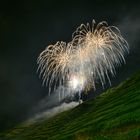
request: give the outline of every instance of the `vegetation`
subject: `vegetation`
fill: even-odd
[[[140,139],[140,73],[135,74],[135,75],[124,82],[117,87],[108,90],[104,93],[94,99],[85,102],[77,107],[59,114],[47,120],[45,120],[31,124],[25,123],[18,126],[10,130],[0,134],[0,139],[5,140],[94,140],[106,140],[110,139],[117,140],[121,139],[122,140],[127,140],[131,139],[136,140]]]

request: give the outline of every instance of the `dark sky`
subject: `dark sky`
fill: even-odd
[[[112,79],[112,83],[115,85],[125,79],[131,74],[135,72],[140,69],[140,23],[140,5],[138,2],[130,1],[129,2],[120,0],[114,1],[110,1],[100,0],[96,1],[92,0],[87,0],[83,1],[77,0],[72,1],[60,0],[37,0],[11,1],[5,0],[4,2],[0,2],[0,131],[11,127],[18,122],[24,120],[33,107],[43,98],[47,95],[46,88],[41,86],[41,81],[36,73],[37,66],[36,61],[39,54],[47,45],[56,43],[56,41],[64,41],[68,42],[71,41],[71,36],[74,30],[82,23],[91,22],[93,18],[98,22],[105,20],[107,21],[109,25],[114,25],[119,27],[123,35],[129,43],[130,47],[130,53],[126,60],[127,64],[124,66],[118,69],[118,74],[115,79]]]

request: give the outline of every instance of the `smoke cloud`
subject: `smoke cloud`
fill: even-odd
[[[80,103],[76,102],[72,101],[74,102],[66,103],[65,102],[61,104],[60,105],[47,110],[37,114],[26,122],[31,123],[39,121],[46,119],[47,119],[56,115],[64,111],[71,109],[75,107]]]
[[[76,100],[75,96],[70,94],[69,90],[65,87],[59,86],[61,87],[58,87],[56,91],[53,92],[50,96],[48,95],[38,103],[38,105],[33,108],[29,115],[29,119],[26,121],[29,123],[31,123],[39,121],[46,119],[47,119],[56,115],[64,111],[71,109],[75,107],[80,103]]]

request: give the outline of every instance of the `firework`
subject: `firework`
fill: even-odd
[[[73,45],[77,50],[79,56],[78,56],[83,64],[84,65],[88,65],[89,73],[91,73],[94,78],[93,80],[95,81],[99,80],[102,84],[102,86],[104,85],[106,81],[105,79],[107,78],[110,84],[111,84],[109,76],[109,73],[114,76],[115,74],[115,68],[123,63],[125,63],[125,61],[124,57],[127,52],[128,54],[129,49],[127,41],[123,38],[118,28],[114,26],[108,26],[106,22],[105,21],[101,22],[96,26],[95,22],[93,19],[91,27],[89,23],[86,24],[88,25],[81,24],[73,34],[73,41],[72,39]]]
[[[89,23],[86,25],[82,24],[77,28],[72,37],[72,41],[68,43],[62,42],[58,42],[54,45],[48,46],[39,56],[37,61],[39,65],[38,70],[40,70],[40,75],[43,80],[43,84],[46,84],[49,88],[49,93],[55,90],[59,87],[64,87],[68,89],[70,94],[73,93],[79,92],[79,94],[84,90],[86,90],[92,87],[95,89],[95,83],[100,81],[103,87],[106,82],[107,78],[110,84],[111,84],[109,76],[111,75],[115,76],[115,68],[119,66],[123,63],[125,63],[124,55],[128,53],[129,49],[127,41],[123,38],[118,28],[114,26],[108,26],[106,22],[103,21],[96,25],[93,19],[91,27]]]
[[[43,84],[46,84],[49,88],[49,94],[52,90],[51,91],[52,87],[55,91],[57,87],[58,86],[56,85],[61,86],[65,84],[67,76],[68,75],[70,70],[72,66],[71,61],[72,63],[72,53],[71,44],[68,44],[68,45],[64,42],[57,42],[55,45],[51,45],[46,48],[39,56],[37,62],[39,64],[38,71],[40,68],[40,76],[42,76],[43,82]]]

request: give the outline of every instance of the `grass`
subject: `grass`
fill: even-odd
[[[63,112],[47,120],[40,121],[33,124],[26,124],[28,123],[21,124],[11,130],[5,131],[7,132],[0,133],[0,140],[120,140],[130,140],[128,139],[136,140],[140,140],[140,72],[139,72],[121,84],[117,87],[108,90],[104,93],[94,99],[89,100],[78,106],[68,111]]]

